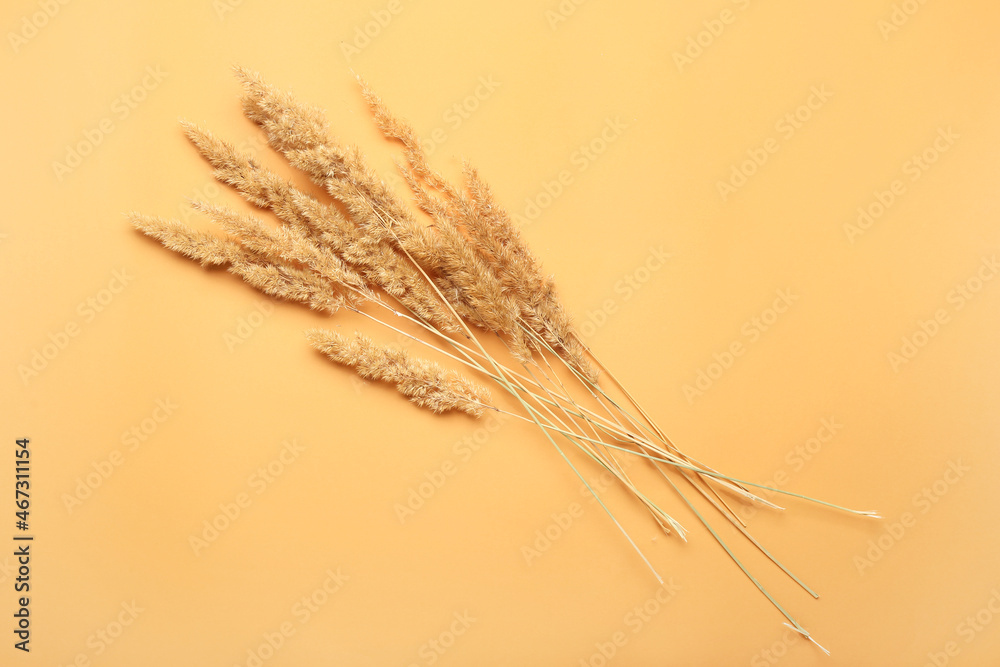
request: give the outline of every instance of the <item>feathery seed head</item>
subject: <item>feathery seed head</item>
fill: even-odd
[[[438,413],[454,410],[463,411],[475,417],[480,417],[490,396],[488,390],[453,371],[446,371],[433,361],[413,357],[403,350],[380,345],[356,331],[352,339],[334,331],[313,329],[306,332],[309,343],[339,364],[351,367],[363,378],[382,381],[395,385],[398,391],[406,396],[414,403]]]

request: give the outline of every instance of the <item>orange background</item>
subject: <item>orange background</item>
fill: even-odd
[[[995,665],[1000,655],[1000,539],[997,532],[1000,281],[992,274],[1000,239],[997,4],[851,1],[821,8],[789,0],[683,3],[435,2],[276,3],[197,0],[158,5],[15,0],[3,4],[4,204],[0,243],[4,290],[2,431],[10,468],[0,472],[4,542],[14,533],[11,450],[17,437],[32,438],[31,654],[12,649],[13,557],[0,557],[3,665],[252,665],[262,646],[265,665],[898,665]],[[616,515],[674,590],[660,593],[650,572],[547,442],[530,427],[433,416],[406,403],[390,388],[361,383],[312,352],[300,332],[325,320],[299,306],[269,302],[230,276],[202,270],[131,231],[123,212],[186,216],[185,197],[236,204],[184,138],[175,121],[187,117],[238,143],[260,146],[260,134],[241,114],[231,65],[242,64],[325,109],[340,138],[361,144],[379,169],[391,169],[392,147],[377,136],[350,70],[359,72],[433,145],[432,161],[449,175],[468,156],[512,211],[531,220],[524,230],[593,347],[684,450],[727,473],[861,509],[879,509],[885,521],[859,518],[791,499],[747,521],[757,537],[822,596],[815,602],[728,530],[722,533],[768,589],[833,655],[786,635],[783,620],[667,488],[655,493],[691,532],[689,544],[656,534],[654,523],[616,490],[607,494]],[[224,512],[241,514],[196,554],[189,540]],[[410,517],[396,511],[421,487],[431,497]],[[529,563],[525,553],[548,528],[558,539]],[[785,313],[768,312],[781,292],[792,296]],[[866,229],[856,228],[859,206],[874,213]]]

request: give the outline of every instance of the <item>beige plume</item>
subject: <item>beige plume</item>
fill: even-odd
[[[462,411],[479,418],[491,397],[488,390],[453,371],[446,371],[434,362],[413,357],[400,349],[379,345],[366,336],[356,332],[351,339],[330,330],[314,329],[306,332],[310,343],[337,363],[354,368],[361,377],[390,383],[417,405],[439,413],[454,410]]]

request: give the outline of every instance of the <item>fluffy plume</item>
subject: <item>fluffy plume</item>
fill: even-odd
[[[243,245],[238,241],[195,230],[178,221],[132,213],[129,217],[133,226],[145,234],[160,241],[167,248],[199,262],[204,266],[228,266],[229,271],[241,277],[250,285],[270,296],[302,303],[316,310],[334,315],[345,303],[345,296],[313,270],[299,268],[274,261],[265,254]]]
[[[274,263],[305,267],[327,282],[330,294],[340,294],[350,305],[359,306],[363,298],[372,298],[371,293],[364,279],[342,261],[335,253],[313,244],[299,232],[284,226],[272,232],[259,219],[238,213],[229,209],[200,202],[194,202],[194,208],[208,216],[239,241],[247,249],[259,255],[267,257]]]
[[[396,386],[397,390],[416,404],[438,413],[454,410],[462,411],[479,418],[490,398],[488,390],[453,371],[446,371],[432,361],[412,357],[403,350],[379,345],[366,336],[356,332],[350,339],[334,331],[315,329],[306,332],[310,343],[337,363],[353,368],[363,378],[387,382]]]
[[[502,293],[503,322],[509,322],[511,316],[533,331],[591,381],[596,381],[598,373],[587,359],[569,318],[557,296],[551,279],[543,276],[540,263],[530,250],[505,210],[497,204],[491,191],[472,166],[465,162],[463,173],[465,192],[453,186],[429,165],[418,137],[410,125],[393,114],[381,99],[362,78],[358,77],[363,94],[371,109],[377,126],[386,137],[400,141],[403,145],[407,165],[398,165],[420,208],[432,216],[440,229],[477,251],[478,258],[470,261],[468,252],[456,260],[466,265],[477,263],[483,265],[477,270],[494,275]],[[525,338],[505,331],[515,341],[514,349],[517,356],[524,356]]]
[[[336,362],[351,367],[364,378],[390,383],[417,405],[436,412],[461,411],[478,418],[489,408],[535,423],[552,443],[564,436],[613,476],[641,501],[665,531],[683,535],[684,529],[632,483],[618,457],[633,454],[653,465],[683,497],[682,489],[666,475],[670,471],[686,481],[754,544],[760,547],[716,489],[736,494],[741,500],[778,507],[751,493],[740,483],[684,455],[616,380],[617,400],[601,388],[588,351],[575,333],[553,285],[506,212],[474,168],[465,163],[460,186],[454,186],[430,166],[414,128],[394,116],[363,80],[362,90],[382,134],[403,144],[403,158],[398,165],[418,207],[431,220],[428,226],[369,168],[359,150],[331,139],[324,113],[271,86],[253,71],[236,68],[244,89],[243,106],[246,115],[263,129],[271,145],[336,200],[325,202],[300,190],[244,152],[191,123],[183,123],[187,136],[215,169],[215,176],[257,207],[272,211],[281,222],[275,229],[258,218],[215,205],[198,203],[194,205],[228,235],[195,230],[175,220],[129,214],[133,226],[170,249],[206,266],[224,267],[264,293],[332,314],[343,306],[407,336],[401,329],[367,311],[394,314],[433,340],[418,339],[474,369],[517,399],[522,415],[494,406],[486,388],[435,363],[377,343],[357,332],[350,336],[316,328],[306,333],[311,344]],[[517,361],[530,362],[537,351],[549,367],[549,350],[582,375],[583,383],[566,382],[540,365],[520,373],[490,353],[473,327],[497,334]],[[809,634],[778,606],[795,630],[809,639]],[[583,402],[574,399],[572,389],[586,389]],[[877,513],[846,510],[864,517]]]
[[[270,144],[285,155],[289,162],[306,173],[346,207],[355,223],[370,237],[395,246],[423,269],[457,313],[475,325],[503,336],[517,358],[527,362],[530,354],[518,321],[520,307],[489,265],[478,255],[458,229],[444,217],[434,219],[442,224],[432,229],[420,225],[388,186],[370,169],[357,149],[343,147],[327,135],[325,122],[315,109],[299,102],[291,95],[275,88],[247,70],[236,70],[245,88],[244,109],[246,116],[266,130]]]
[[[496,202],[491,190],[475,169],[466,163],[464,170],[466,187],[469,197],[465,218],[469,235],[478,249],[497,269],[507,287],[518,294],[522,318],[525,324],[592,382],[597,382],[598,372],[589,362],[568,315],[558,297],[552,278],[543,275],[540,262],[530,250],[505,209]]]
[[[244,258],[246,253],[242,246],[237,242],[208,233],[192,229],[180,221],[166,219],[155,216],[148,216],[132,212],[127,215],[133,227],[150,237],[160,241],[166,248],[199,262],[204,266],[223,266]]]
[[[353,222],[344,217],[336,207],[321,202],[301,191],[260,164],[250,155],[191,123],[183,122],[187,136],[215,168],[215,177],[233,187],[249,201],[259,207],[270,209],[289,226],[278,233],[294,238],[301,251],[310,241],[320,253],[331,253],[351,266],[373,285],[382,289],[417,316],[446,333],[457,333],[460,329],[457,322],[410,261],[387,242],[367,235]]]

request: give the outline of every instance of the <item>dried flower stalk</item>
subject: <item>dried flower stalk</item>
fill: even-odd
[[[344,307],[434,349],[501,389],[517,407],[508,410],[494,403],[489,391],[479,382],[395,348],[380,345],[359,331],[350,336],[318,328],[306,332],[313,347],[366,379],[388,382],[417,405],[437,413],[459,411],[478,418],[488,408],[534,423],[590,489],[590,485],[555,440],[569,440],[583,456],[613,475],[649,512],[664,532],[685,538],[685,528],[634,482],[619,457],[635,456],[660,474],[750,579],[803,636],[814,640],[764,589],[685,496],[673,478],[689,486],[808,593],[817,596],[755,540],[719,493],[726,492],[741,501],[781,509],[747,489],[755,486],[865,516],[877,516],[726,476],[683,454],[611,374],[606,373],[626,400],[612,398],[599,380],[598,369],[607,370],[580,341],[549,277],[474,166],[463,164],[461,186],[455,186],[430,166],[414,128],[393,115],[369,86],[358,78],[380,132],[403,145],[403,160],[397,163],[417,208],[431,223],[425,224],[366,163],[359,149],[343,146],[331,137],[323,112],[274,87],[250,70],[235,68],[244,89],[243,112],[264,131],[271,146],[328,193],[333,201],[322,201],[302,191],[227,142],[191,123],[181,123],[189,139],[214,168],[215,178],[231,186],[250,203],[274,214],[280,224],[275,229],[258,218],[215,205],[193,204],[228,235],[197,231],[177,221],[129,213],[133,227],[204,266],[224,267],[264,293],[332,314]],[[479,338],[494,335],[507,346],[509,360],[489,353]],[[388,313],[416,326],[426,337],[409,334],[377,316]],[[659,575],[595,492],[595,496],[659,580]],[[587,402],[577,401],[572,392],[582,390]]]
[[[417,405],[438,413],[454,410],[465,412],[475,417],[481,416],[490,399],[490,393],[486,388],[452,371],[446,371],[434,362],[411,357],[403,350],[379,345],[366,336],[356,332],[351,340],[334,331],[314,329],[306,332],[310,343],[337,363],[354,368],[360,376],[366,379],[382,381],[395,385],[399,391]]]

